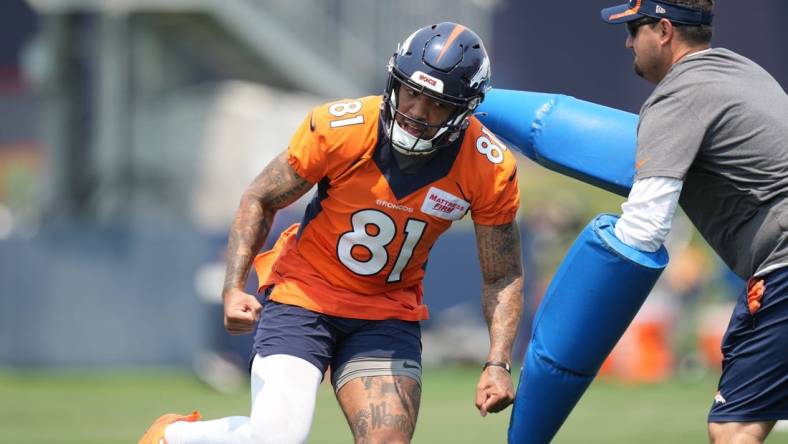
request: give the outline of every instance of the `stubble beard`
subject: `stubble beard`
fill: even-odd
[[[634,61],[633,64],[633,69],[634,71],[639,77],[644,78],[645,78],[644,73],[642,69],[638,64],[637,61]]]

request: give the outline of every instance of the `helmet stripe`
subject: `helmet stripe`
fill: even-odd
[[[436,62],[440,60],[443,56],[454,40],[465,30],[464,26],[457,24],[452,30],[437,58]]]

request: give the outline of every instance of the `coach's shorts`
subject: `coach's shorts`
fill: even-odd
[[[421,375],[421,333],[419,322],[398,320],[383,320],[371,321],[329,316],[298,307],[269,300],[265,302],[254,340],[254,352],[261,357],[277,354],[284,354],[299,357],[311,363],[324,373],[330,365],[332,372],[332,382],[337,391],[346,382],[356,377],[383,375],[399,375],[408,376],[420,383]]]
[[[723,370],[716,395],[708,418],[709,422],[743,422],[788,419],[788,268],[780,268],[761,278],[752,278],[748,285],[749,289],[760,279],[764,279],[765,289],[759,302],[760,306],[751,314],[746,289],[739,299],[722,342]]]

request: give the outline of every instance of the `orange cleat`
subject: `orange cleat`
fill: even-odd
[[[200,419],[200,415],[198,411],[194,411],[190,415],[168,414],[163,415],[156,419],[152,425],[147,430],[138,443],[139,444],[167,444],[164,437],[164,433],[167,426],[175,422],[180,421],[194,422]]]

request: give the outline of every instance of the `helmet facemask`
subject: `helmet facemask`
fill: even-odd
[[[396,71],[391,62],[388,67],[389,75],[388,82],[382,104],[382,120],[393,149],[402,154],[414,156],[430,155],[440,148],[448,145],[457,140],[461,131],[467,127],[469,116],[480,102],[480,98],[473,98],[469,100],[453,100],[446,96],[430,90],[426,86],[417,84]],[[398,110],[399,94],[402,87],[426,96],[435,101],[452,107],[452,111],[443,122],[436,124],[430,124],[422,120],[417,120]],[[421,133],[417,135],[412,134],[402,127],[398,121],[407,122],[406,125],[421,129]],[[430,137],[424,137],[434,129],[435,133]]]

